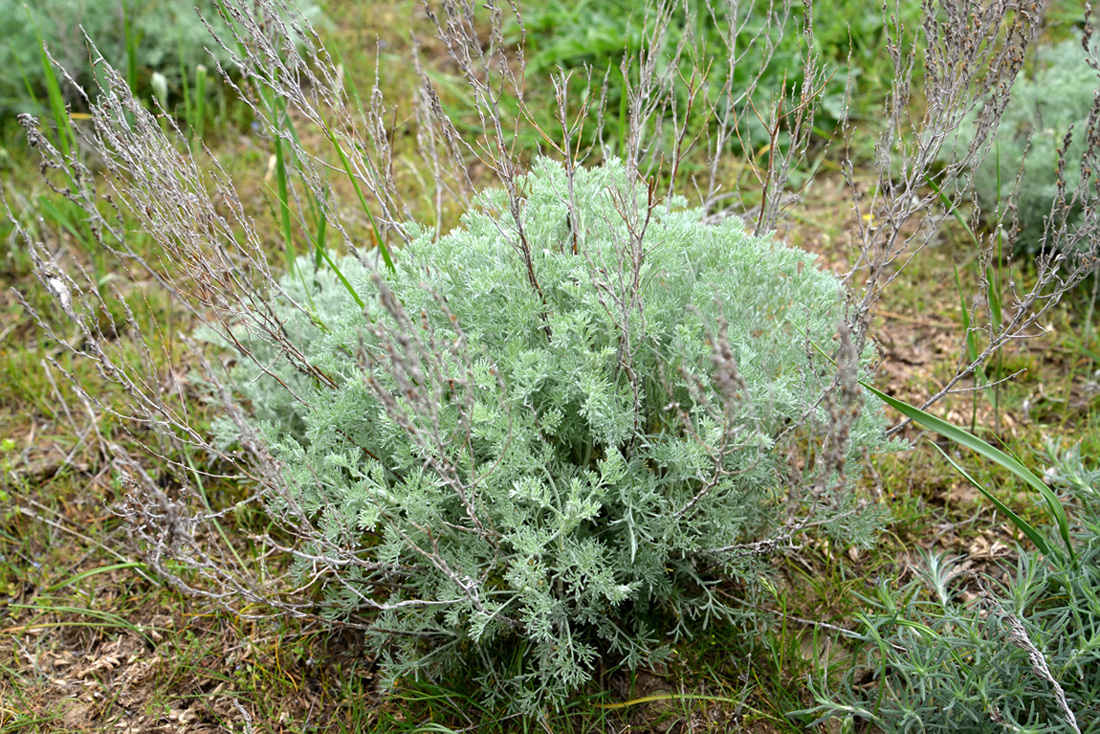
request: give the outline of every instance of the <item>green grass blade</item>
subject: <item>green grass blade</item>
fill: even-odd
[[[960,474],[985,496],[997,509],[1007,516],[1014,525],[1029,538],[1036,547],[1045,555],[1049,556],[1055,553],[1043,536],[1028,522],[1014,513],[1009,507],[990,492],[969,474],[937,444],[931,443],[956,470]]]
[[[353,186],[361,206],[367,216],[375,238],[376,245],[381,253],[387,269],[392,273],[396,270],[387,247],[384,241],[359,182],[351,167],[350,161],[334,135],[330,130],[329,137],[339,156],[344,170]]]
[[[295,249],[293,243],[287,171],[282,137],[277,133],[273,136],[274,144],[274,152],[276,161],[277,191],[279,206],[281,230],[283,235],[286,252],[286,259],[288,270],[293,270],[295,266]]]
[[[975,242],[979,241],[977,237],[957,207],[954,206],[951,201],[930,176],[925,178],[926,183],[937,195],[948,211],[963,228],[969,237]]]
[[[86,251],[91,251],[84,239],[84,233],[79,230],[76,223],[63,208],[43,195],[38,198],[38,208],[47,217],[49,221],[66,231],[78,242],[82,245]]]
[[[29,75],[20,58],[20,54],[16,50],[14,45],[9,40],[8,45],[9,50],[9,55],[15,63],[17,69],[22,79],[27,98],[38,103],[40,100]]]
[[[962,287],[957,264],[953,262],[955,281],[960,304],[963,326],[965,347],[968,364],[974,364],[978,358],[977,340],[971,328],[972,323]],[[979,364],[975,370],[975,386],[979,387],[989,383],[984,370],[984,366]],[[977,404],[976,399],[972,407],[970,428],[972,433],[976,430]]]
[[[123,0],[122,6],[126,56],[126,80],[131,92],[136,93],[137,69],[137,39],[134,30],[132,6],[127,0]]]
[[[293,268],[296,253],[294,249],[291,225],[287,173],[282,140],[277,134],[274,138],[274,147],[276,160],[277,190],[279,205],[281,230],[284,238],[288,268]]]
[[[289,180],[287,170],[286,153],[281,130],[276,130],[273,139],[276,168],[277,188],[276,192],[279,206],[279,219],[285,247],[285,255],[287,271],[295,275],[301,284],[311,311],[315,311],[310,291],[298,267],[296,249],[294,245],[289,194]],[[291,132],[292,139],[296,139],[293,128],[285,109],[278,99],[272,95],[270,103],[274,118],[280,126],[286,126]],[[313,312],[314,321],[319,320]]]
[[[328,124],[328,120],[322,120],[322,129],[338,155],[345,173],[352,184],[361,207],[367,217],[375,239],[376,245],[380,251],[387,268],[391,272],[396,272],[388,247],[384,241],[359,182],[352,169],[349,158],[340,144],[332,127]],[[355,102],[357,109],[362,110],[357,90],[353,82],[353,75],[347,75],[342,79],[346,89],[350,90],[351,99]],[[358,296],[352,291],[353,296],[359,302]]]
[[[1001,279],[999,273],[995,271],[991,267],[987,269],[986,277],[989,283],[988,295],[990,310],[994,328],[1000,328],[1003,323],[1002,306],[1000,290],[1001,288]]]
[[[128,630],[141,636],[151,644],[155,644],[147,633],[148,628],[141,627],[114,613],[88,608],[64,605],[18,604],[13,603],[8,606],[14,609],[25,609],[40,614],[55,614],[59,615],[68,614],[88,617],[99,622],[75,623],[71,622],[49,623],[31,623],[3,630],[1,632],[14,632],[46,626],[72,626],[77,625],[86,626],[111,627]]]
[[[301,281],[296,262],[296,253],[293,245],[289,193],[289,179],[283,138],[278,134],[274,134],[277,181],[277,194],[279,201],[281,226],[286,248],[287,267],[289,271],[296,273]],[[366,306],[342,272],[324,249],[327,233],[327,218],[322,204],[311,190],[310,204],[317,221],[317,235],[314,244],[315,264],[323,259],[334,271],[341,283],[360,307]],[[350,164],[340,147],[336,145],[345,169],[353,183],[370,221],[386,263],[390,270],[395,270],[388,252],[382,242],[376,225],[357,182],[351,175]],[[299,141],[295,128],[283,109],[273,105],[276,115],[295,142]],[[303,281],[302,286],[308,294],[309,290]],[[330,132],[330,139],[335,145],[335,139]],[[270,100],[276,104],[278,100]]]
[[[320,252],[326,262],[333,271],[360,308],[365,308],[365,304],[361,299],[340,269],[325,250],[320,250]]]
[[[125,562],[95,568],[77,574],[66,580],[45,588],[44,590],[49,592],[72,585],[92,576],[102,573],[107,573],[113,571],[134,568],[146,569],[147,565],[140,562]]]
[[[972,363],[976,360],[978,355],[976,343],[971,327],[970,313],[968,309],[961,285],[961,281],[958,270],[957,264],[953,263],[956,286],[959,299],[965,337],[965,343],[969,362]],[[984,380],[984,376],[980,375]]]
[[[313,206],[317,230],[315,237],[315,267],[319,267],[325,255],[327,236],[327,216],[324,208],[315,203]]]
[[[104,267],[104,256],[86,219],[79,216],[73,216],[72,209],[77,206],[66,199],[55,202],[43,195],[38,198],[37,203],[40,211],[46,216],[46,220],[68,232],[86,255],[90,257],[96,284],[102,286],[102,279],[107,273],[109,269]]]
[[[1046,483],[1016,459],[1001,451],[983,440],[952,424],[884,393],[861,380],[861,385],[903,415],[924,427],[952,440],[1004,468],[1040,493],[1046,504],[1048,514],[1055,523],[1071,558],[1077,558],[1070,538],[1068,519],[1063,506],[1054,493]]]
[[[1048,485],[1019,461],[972,434],[946,421],[884,393],[863,380],[858,383],[892,408],[916,423],[945,437],[969,449],[1009,471],[1038,492],[1045,502],[1048,515],[1056,525],[1060,536],[1072,560],[1076,561],[1076,554],[1070,538],[1068,519],[1064,507]],[[818,345],[810,342],[816,351],[836,366],[835,360]]]
[[[59,150],[68,157],[76,147],[75,135],[72,129],[67,107],[64,100],[58,80],[46,50],[45,40],[29,8],[24,6],[35,33],[39,48],[40,60],[44,73],[50,109],[58,133],[55,142]]]
[[[289,192],[288,178],[282,139],[276,134],[275,139],[276,165],[278,182],[278,192],[283,232],[286,243],[288,268],[293,272],[297,272],[295,253],[292,240],[290,212],[288,190]],[[327,227],[327,223],[319,202],[313,202],[322,212],[318,230],[318,238],[315,243],[315,260],[320,254],[333,270],[342,284],[361,308],[366,306],[334,261],[323,250],[323,244]],[[388,267],[393,270],[393,265],[385,248],[379,239],[379,244]],[[297,140],[296,133],[288,119],[287,123],[291,135]],[[371,216],[371,223],[377,235],[377,229]],[[367,209],[368,218],[371,214]]]
[[[647,703],[671,701],[700,701],[718,703],[738,704],[744,702],[728,697],[686,694],[659,693],[616,703],[604,704],[594,704],[595,708],[607,710],[614,710],[627,708]]]

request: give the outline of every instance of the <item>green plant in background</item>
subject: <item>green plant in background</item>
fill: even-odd
[[[1041,545],[1045,552],[1019,548],[1017,566],[1003,585],[990,578],[972,578],[952,559],[929,553],[916,581],[897,591],[882,583],[868,603],[873,611],[861,616],[858,652],[840,687],[834,693],[817,686],[818,707],[799,714],[870,721],[883,732],[981,732],[1022,731],[1069,732],[1095,731],[1100,723],[1100,471],[1086,470],[1076,449],[1052,461],[1051,480],[1063,488],[1065,501],[1074,507],[1071,553],[1058,550],[1064,539],[1055,524]],[[875,685],[858,685],[854,677],[870,669]]]
[[[752,2],[723,4],[715,8],[693,0],[686,15],[697,38],[697,49],[681,58],[685,76],[695,67],[708,67],[707,85],[715,92],[733,75],[732,87],[737,90],[751,88],[753,103],[761,117],[745,114],[743,137],[735,141],[736,152],[755,151],[772,142],[766,121],[769,107],[777,98],[797,99],[804,84],[806,40],[797,27],[801,9]],[[562,3],[535,0],[524,5],[525,38],[529,52],[528,74],[535,78],[544,77],[558,68],[577,69],[584,65],[592,67],[597,89],[607,73],[609,110],[619,110],[624,97],[624,81],[620,67],[623,55],[644,47],[648,41],[647,16],[636,3],[626,1]],[[894,68],[881,51],[887,23],[915,24],[920,16],[920,3],[908,1],[897,4],[897,16],[887,17],[880,6],[846,0],[814,3],[813,42],[825,65],[834,70],[821,94],[820,113],[815,121],[824,134],[849,117],[869,118],[880,106],[890,85]],[[731,48],[735,63],[714,63],[716,51],[729,48],[727,14],[735,14],[737,33]],[[619,123],[625,116],[621,113],[607,122],[606,135],[615,140]],[[850,83],[851,99],[844,92]]]
[[[626,87],[637,83],[637,69],[629,69],[624,80],[621,64],[623,55],[647,46],[651,30],[643,27],[647,16],[632,2],[583,2],[566,7],[559,3],[532,2],[523,15],[530,58],[527,72],[535,78],[544,77],[559,68],[576,70],[586,65],[592,69],[597,88],[607,74],[607,108],[617,112],[602,131],[622,148],[621,138],[624,134]],[[766,69],[761,69],[760,53],[747,57],[730,69],[716,64],[707,79],[707,85],[715,92],[725,84],[732,70],[734,89],[753,88],[752,98],[761,116],[749,115],[742,122],[742,136],[733,142],[738,153],[754,151],[772,141],[767,124],[768,111],[774,99],[796,95],[802,81],[802,59],[797,31],[785,29],[767,12],[752,14],[751,7],[740,9],[733,5],[740,33],[734,44],[735,51],[748,46],[750,38],[763,47],[758,38],[767,38],[767,48],[773,49]],[[730,8],[723,6],[714,11],[722,15],[717,20],[698,2],[684,16],[673,19],[678,24],[692,23],[699,45],[711,55],[728,42],[722,36]],[[686,78],[701,59],[688,52],[679,59]],[[666,37],[665,46],[674,46],[683,31]],[[660,55],[670,55],[670,47],[651,50]],[[838,81],[832,92],[843,91],[843,82]]]
[[[571,186],[563,167],[542,158],[525,178],[521,233],[533,256],[529,262],[500,241],[515,234],[503,192],[490,190],[454,232],[437,240],[425,228],[395,257],[396,271],[368,268],[349,256],[339,263],[345,282],[304,256],[273,303],[295,350],[258,351],[234,373],[234,382],[252,407],[260,435],[280,469],[267,511],[304,540],[296,566],[304,581],[321,581],[328,614],[342,618],[379,610],[370,633],[390,678],[430,676],[463,664],[473,666],[489,700],[528,715],[559,702],[591,678],[600,658],[632,667],[666,657],[672,642],[737,614],[711,587],[730,575],[752,587],[761,569],[758,554],[815,527],[846,543],[870,544],[879,515],[861,506],[851,488],[862,452],[888,449],[882,413],[849,381],[847,430],[832,463],[808,450],[825,434],[837,436],[836,415],[819,404],[836,372],[813,360],[801,333],[826,344],[841,321],[843,290],[838,278],[813,266],[811,256],[766,238],[748,237],[738,219],[710,227],[681,202],[659,203],[616,162],[577,171]],[[869,357],[851,352],[846,368],[865,376]],[[224,423],[224,441],[247,440],[235,424]],[[791,455],[804,456],[804,469],[792,469]]]
[[[1098,72],[1091,67],[1088,55],[1079,39],[1039,48],[1033,71],[1017,81],[994,138],[992,154],[974,171],[974,183],[979,205],[987,212],[1000,212],[1006,202],[1015,200],[1019,229],[1015,244],[1015,252],[1033,254],[1042,250],[1045,232],[1045,221],[1059,197],[1060,153],[1072,128],[1072,139],[1065,153],[1064,178],[1067,200],[1081,183],[1081,162],[1085,149]],[[1077,203],[1066,222],[1072,228],[1080,224],[1083,209]],[[969,145],[972,125],[960,127],[959,144]]]
[[[189,0],[155,0],[141,3],[118,0],[46,0],[29,4],[21,0],[0,0],[0,93],[0,117],[21,113],[40,114],[52,84],[40,61],[41,41],[45,41],[52,56],[83,89],[95,89],[95,71],[91,63],[84,33],[94,41],[99,52],[114,67],[120,69],[136,94],[157,94],[151,83],[154,72],[162,75],[168,89],[167,100],[185,105],[188,120],[195,124],[194,114],[202,109],[209,86],[200,66],[212,64],[212,57],[231,71],[232,56],[217,45],[196,11],[196,3]],[[225,20],[218,14],[214,0],[200,0],[197,7],[219,38],[232,45],[232,38]],[[318,6],[309,2],[296,4],[299,10],[315,20],[321,16]],[[71,91],[68,84],[59,85],[65,95]],[[67,97],[65,102],[76,103],[76,98]]]

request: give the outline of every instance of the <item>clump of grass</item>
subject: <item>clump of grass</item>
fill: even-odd
[[[1004,584],[966,572],[956,559],[928,553],[915,581],[897,590],[882,582],[867,602],[870,610],[860,616],[861,625],[852,665],[837,687],[826,687],[824,680],[815,685],[818,706],[800,713],[817,716],[816,721],[862,719],[886,732],[953,731],[997,732],[1006,729],[1080,732],[1100,717],[1100,524],[1100,472],[1085,467],[1076,449],[1052,460],[1050,479],[1062,488],[1064,501],[1073,508],[1072,547],[1070,553],[1055,550],[1064,540],[1056,530],[1047,533],[1041,545],[1047,552],[1019,548],[1016,569],[1006,569],[1010,579]],[[873,685],[855,681],[869,671]]]

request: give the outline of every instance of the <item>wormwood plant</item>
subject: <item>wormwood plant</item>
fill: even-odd
[[[297,554],[298,573],[323,587],[328,614],[345,617],[371,608],[382,612],[370,632],[391,676],[418,676],[477,658],[485,688],[527,714],[585,684],[606,650],[631,667],[668,656],[669,643],[734,615],[713,587],[723,575],[752,584],[760,551],[792,543],[814,525],[848,543],[871,543],[877,513],[861,510],[850,485],[864,451],[886,449],[884,418],[848,383],[841,407],[820,404],[835,375],[810,357],[809,342],[833,345],[844,293],[836,277],[813,266],[812,257],[767,238],[748,236],[737,218],[710,226],[681,200],[657,201],[651,188],[631,179],[618,161],[575,172],[571,191],[563,166],[542,158],[522,180],[523,202],[518,224],[500,218],[507,202],[501,191],[487,191],[457,230],[439,239],[421,227],[396,258],[396,272],[375,271],[348,257],[338,265],[365,308],[331,272],[307,270],[304,282],[289,277],[275,310],[314,373],[305,375],[284,353],[262,351],[233,377],[262,420],[257,430],[281,468],[285,490],[268,496],[269,513],[306,522],[313,528]],[[806,441],[827,432],[839,409],[851,413],[849,431],[815,461]],[[854,379],[868,364],[843,337],[837,348]],[[529,267],[506,240],[518,225],[533,253]],[[313,304],[308,312],[293,309],[291,301]]]

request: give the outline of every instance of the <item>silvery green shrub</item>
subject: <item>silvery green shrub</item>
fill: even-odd
[[[503,695],[512,709],[529,713],[562,699],[591,678],[599,660],[632,666],[665,657],[676,639],[732,617],[736,608],[714,590],[723,577],[752,583],[768,549],[793,543],[818,524],[843,542],[869,543],[879,518],[850,491],[863,453],[888,448],[882,416],[847,375],[849,422],[840,428],[828,398],[838,372],[809,343],[833,352],[845,294],[837,277],[814,266],[813,256],[766,237],[748,236],[737,218],[710,225],[681,201],[654,202],[649,186],[632,183],[619,162],[577,171],[571,187],[564,168],[543,158],[523,180],[522,236],[532,252],[531,269],[513,245],[520,235],[502,191],[488,191],[445,237],[422,228],[396,256],[394,273],[346,257],[336,263],[343,279],[303,258],[272,305],[299,354],[252,345],[256,359],[236,368],[235,383],[250,405],[280,478],[268,495],[268,511],[306,540],[296,551],[301,578],[321,580],[327,613],[344,618],[375,610],[371,635],[390,676],[418,676],[473,663],[490,698]],[[839,466],[815,460],[824,440],[841,450]],[[866,356],[853,355],[860,377],[868,377]],[[227,423],[225,441],[238,436]]]
[[[1079,39],[1039,48],[1033,74],[1022,73],[1014,86],[994,137],[990,154],[974,172],[974,185],[979,204],[991,215],[1008,206],[1020,175],[1016,212],[1020,229],[1015,242],[1016,252],[1035,254],[1043,248],[1046,218],[1050,216],[1058,196],[1060,157],[1067,133],[1073,130],[1071,142],[1065,153],[1064,179],[1069,197],[1079,184],[1098,72],[1089,66],[1088,56]],[[1083,210],[1080,204],[1073,204],[1066,223],[1075,228],[1082,221]],[[973,133],[972,125],[960,129],[960,138],[965,144]]]

